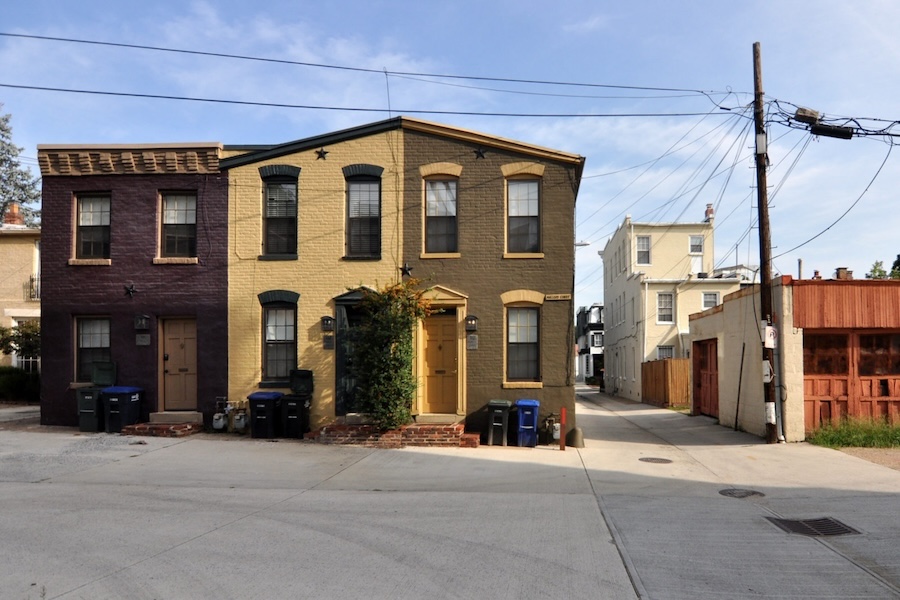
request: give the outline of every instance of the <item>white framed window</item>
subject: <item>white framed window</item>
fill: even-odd
[[[541,249],[540,226],[540,183],[537,179],[507,180],[507,216],[508,220],[507,235],[507,249],[509,253],[539,253]]]
[[[457,182],[455,179],[426,180],[425,253],[454,253],[458,251],[457,194]]]
[[[167,192],[162,194],[162,224],[160,254],[164,257],[196,257],[196,208],[197,201],[196,194],[192,192]]]
[[[592,347],[603,347],[603,333],[591,333],[591,343]]]
[[[647,265],[651,264],[651,256],[650,252],[651,248],[651,240],[650,236],[636,236],[637,262],[638,265]]]
[[[717,306],[719,303],[719,292],[703,292],[703,310]]]
[[[674,293],[657,293],[657,323],[674,323]]]
[[[674,358],[674,346],[668,345],[662,345],[657,347],[657,359],[660,360],[666,359],[670,359]]]
[[[93,362],[111,362],[110,339],[110,318],[79,318],[77,322],[76,373],[76,381],[83,382],[91,381],[93,374]]]
[[[80,195],[77,200],[76,259],[105,259],[110,257],[110,210],[111,199],[109,195]]]
[[[540,312],[538,307],[509,307],[507,311],[507,381],[540,381],[540,363],[539,330]]]
[[[699,235],[691,235],[689,244],[689,252],[692,254],[703,254],[703,236]]]

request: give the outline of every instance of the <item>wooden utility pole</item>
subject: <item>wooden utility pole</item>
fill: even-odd
[[[767,166],[767,138],[765,128],[764,117],[760,43],[756,42],[753,46],[754,74],[754,116],[756,139],[756,164],[759,230],[760,274],[760,323],[761,327],[763,371],[766,375],[764,386],[764,399],[766,419],[766,443],[777,443],[778,439],[777,431],[774,374],[774,349],[766,346],[765,326],[772,324],[772,290],[771,243],[769,223],[766,170]]]

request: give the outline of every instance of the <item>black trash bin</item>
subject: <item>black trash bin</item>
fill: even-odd
[[[91,385],[76,389],[76,398],[79,420],[79,429],[83,432],[104,432],[104,409],[101,394],[103,389],[114,385],[116,376],[115,363],[101,362],[94,362],[92,368]]]
[[[516,403],[518,418],[517,444],[521,447],[535,447],[537,444],[539,401],[534,399],[518,399]]]
[[[309,431],[309,417],[311,398],[312,397],[294,394],[286,394],[281,399],[281,424],[284,437],[289,438],[303,438],[304,434]]]
[[[281,397],[281,426],[284,437],[291,438],[303,438],[304,434],[309,431],[310,409],[314,387],[312,370],[297,369],[290,372],[290,383],[291,393]]]
[[[511,401],[494,399],[489,401],[488,406],[488,422],[487,445],[496,445],[495,441],[495,430],[499,429],[500,445],[507,446],[508,424],[509,412],[512,405]]]
[[[110,433],[120,433],[124,426],[135,424],[139,422],[143,389],[138,387],[122,386],[105,387],[101,393],[103,400],[106,425],[106,431]]]
[[[251,438],[274,438],[279,436],[278,425],[279,421],[278,412],[280,405],[280,401],[284,394],[280,392],[254,392],[249,395]]]

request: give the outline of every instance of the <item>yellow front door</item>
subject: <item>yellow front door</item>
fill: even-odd
[[[197,355],[196,322],[191,319],[173,319],[163,321],[164,342],[163,347],[164,385],[163,411],[197,411]]]
[[[458,399],[458,327],[456,316],[437,315],[429,317],[425,320],[425,390],[422,409],[422,413],[433,413],[456,414]]]

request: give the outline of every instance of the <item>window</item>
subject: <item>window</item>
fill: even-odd
[[[869,376],[895,376],[900,375],[900,334],[889,333],[887,334],[863,334],[859,336],[859,375],[864,377]],[[880,396],[890,396],[891,394],[886,391]],[[881,385],[886,387],[886,383]]]
[[[373,165],[356,164],[342,168],[347,182],[347,227],[346,258],[381,258],[381,175],[384,168]]]
[[[657,293],[657,323],[674,323],[674,295],[671,293]]]
[[[77,320],[76,381],[87,382],[91,381],[93,374],[93,362],[111,362],[110,343],[110,320],[105,318],[85,318]]]
[[[539,308],[530,308],[510,307],[508,311],[508,325],[507,336],[508,340],[507,355],[507,380],[512,381],[540,381],[539,356]]]
[[[702,254],[703,250],[703,236],[696,235],[692,235],[690,238],[690,243],[689,252],[692,254]]]
[[[297,258],[298,238],[298,184],[301,168],[293,165],[285,164],[270,164],[259,168],[259,173],[263,183],[264,201],[263,214],[263,258],[276,260],[293,259]]]
[[[77,204],[76,258],[85,259],[110,258],[110,195],[90,195],[88,196],[78,196]]]
[[[847,334],[803,334],[804,374],[813,375],[845,375],[849,373],[849,342]]]
[[[591,336],[591,345],[594,347],[603,347],[603,333],[593,333]]]
[[[163,206],[163,219],[161,253],[162,257],[196,257],[196,195],[192,193],[165,193],[162,198]]]
[[[670,359],[674,358],[674,346],[667,345],[663,346],[657,346],[657,359],[660,360],[666,359]]]
[[[295,307],[286,305],[269,306],[264,309],[265,317],[265,336],[263,380],[289,380],[290,371],[296,367]]]
[[[297,185],[296,180],[290,181],[284,181],[270,180],[265,182],[265,199],[266,205],[264,251],[265,255],[297,255]]]
[[[508,253],[540,253],[540,215],[539,180],[508,180],[507,185],[508,209]]]
[[[426,218],[425,253],[454,253],[458,251],[457,230],[457,180],[426,180]]]
[[[637,264],[642,265],[650,265],[650,258],[651,240],[649,236],[637,236],[636,240],[637,256]]]
[[[719,292],[703,292],[703,310],[717,306],[719,303]]]

